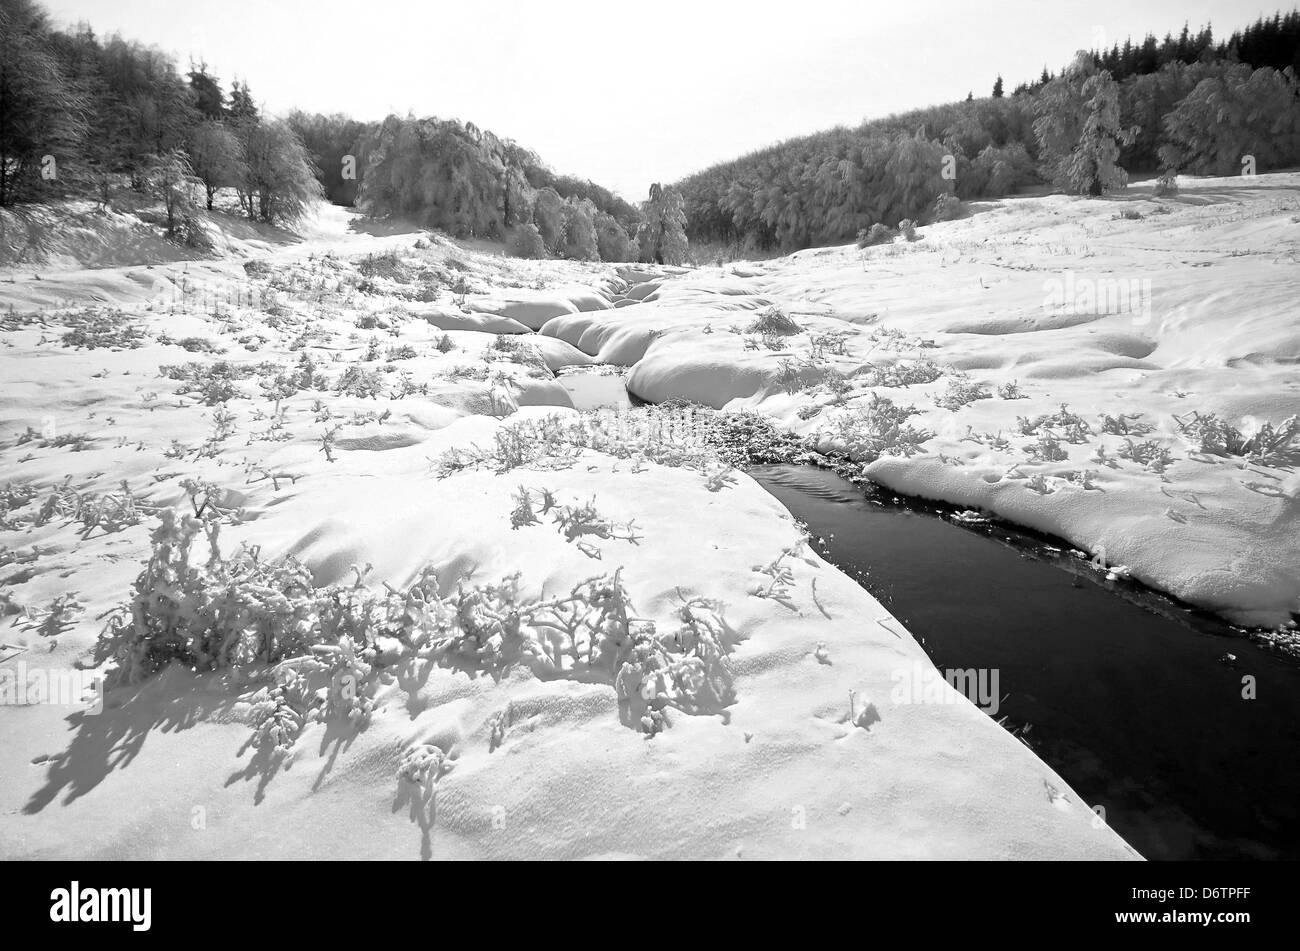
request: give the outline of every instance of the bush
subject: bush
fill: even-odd
[[[444,598],[434,566],[427,567],[410,587],[371,589],[359,568],[354,583],[315,587],[308,569],[293,559],[264,561],[247,546],[227,560],[217,543],[222,518],[213,511],[193,515],[167,510],[152,537],[153,552],[126,606],[111,618],[98,644],[96,660],[116,662],[115,680],[135,683],[175,661],[195,670],[272,667],[264,676],[274,683],[253,695],[254,745],[283,750],[291,747],[308,718],[363,725],[374,708],[373,694],[385,669],[406,660],[502,678],[518,665],[539,676],[613,685],[641,730],[652,735],[666,727],[665,708],[673,707],[687,714],[716,714],[735,701],[729,656],[740,638],[723,620],[721,603],[698,597],[686,599],[673,611],[674,628],[657,634],[655,621],[641,619],[631,602],[620,570],[585,580],[551,598],[524,598],[517,573],[489,585],[461,583]],[[209,543],[206,558],[190,551],[201,536]]]
[[[881,223],[875,223],[870,228],[860,231],[857,240],[857,247],[863,248],[892,242],[896,234],[893,229]]]
[[[955,194],[943,193],[938,198],[934,210],[934,216],[933,220],[937,222],[954,220],[963,216],[965,211],[962,202]]]
[[[915,222],[910,219],[903,219],[899,224],[898,229],[907,242],[916,242],[919,238],[916,229]]]
[[[836,416],[823,433],[843,442],[846,450],[856,459],[872,461],[882,455],[900,455],[909,457],[921,451],[921,444],[934,436],[931,432],[917,429],[905,421],[920,412],[913,406],[900,407],[888,398],[872,393],[866,406],[859,406]]]
[[[748,327],[746,333],[767,335],[771,334],[785,336],[797,334],[803,332],[801,327],[778,307],[774,305],[762,310]]]
[[[517,257],[528,259],[541,259],[546,257],[546,249],[540,231],[535,224],[529,223],[519,227],[514,242],[514,251]]]
[[[1158,177],[1153,188],[1153,195],[1156,197],[1171,197],[1176,196],[1179,192],[1179,188],[1177,182],[1177,175],[1172,172],[1165,172]]]

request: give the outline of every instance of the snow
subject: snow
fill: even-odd
[[[749,478],[585,451],[564,465],[469,468],[439,479],[432,464],[451,448],[490,447],[503,427],[552,416],[579,418],[555,369],[595,364],[627,366],[634,394],[758,410],[803,433],[819,424],[798,414],[819,396],[778,383],[779,361],[807,347],[807,333],[787,338],[782,351],[745,349],[746,327],[773,303],[817,333],[846,332],[846,355],[826,358],[846,370],[888,361],[876,334],[885,326],[936,344],[922,352],[992,385],[1019,378],[1029,400],[982,400],[953,414],[933,406],[948,380],[890,391],[941,433],[913,458],[881,457],[867,471],[888,484],[995,512],[1088,545],[1105,544],[1107,561],[1181,595],[1275,619],[1297,595],[1296,475],[1179,458],[1161,479],[1131,464],[1098,470],[1099,492],[1062,486],[1042,496],[1007,475],[1005,453],[961,441],[967,423],[990,432],[1068,401],[1080,413],[1142,410],[1168,435],[1167,415],[1184,404],[1274,419],[1300,408],[1293,353],[1293,244],[1274,220],[1298,183],[1287,176],[1257,194],[1223,182],[1206,190],[1241,195],[1242,204],[1175,202],[1170,216],[1112,222],[1114,205],[1055,199],[1003,203],[891,253],[829,248],[729,271],[518,261],[379,229],[332,209],[299,235],[248,253],[269,262],[280,317],[220,298],[246,284],[241,258],[41,271],[0,288],[19,311],[59,301],[117,306],[148,335],[139,349],[74,349],[59,344],[69,318],[59,311],[1,332],[0,484],[31,483],[41,490],[0,532],[0,546],[36,558],[3,565],[6,659],[64,672],[86,664],[106,612],[123,601],[148,555],[152,518],[116,531],[30,517],[67,474],[82,492],[115,493],[123,480],[152,506],[188,506],[183,479],[210,480],[243,518],[221,534],[224,552],[246,542],[268,560],[292,554],[310,567],[315,583],[407,584],[433,565],[443,587],[519,574],[524,596],[550,595],[619,568],[639,616],[670,632],[685,600],[716,599],[733,638],[733,701],[667,711],[668,728],[650,738],[627,715],[611,679],[515,666],[503,672],[403,662],[381,687],[369,725],[309,724],[284,761],[249,747],[255,684],[239,673],[196,674],[176,666],[140,685],[111,692],[99,716],[49,704],[0,707],[0,854],[5,857],[224,858],[1136,858],[1135,853],[1036,755],[946,684],[939,702],[904,702],[892,691],[900,673],[932,665],[907,630],[858,585],[816,556],[784,509]],[[250,370],[269,360],[291,373],[305,351],[332,381],[352,366],[376,372],[384,384],[378,399],[318,388],[273,400],[252,375],[235,381],[233,434],[209,445],[219,413],[158,372],[161,365],[222,359]],[[1155,274],[1151,325],[1114,317],[1048,330],[1033,329],[1045,274],[1118,265]],[[464,308],[446,287],[432,303],[349,291],[345,281],[363,256],[390,249],[459,272],[470,286]],[[636,526],[636,538],[567,537],[549,518],[516,527],[511,518],[520,488]],[[84,609],[61,633],[42,636],[34,621],[56,596],[72,593]],[[209,338],[227,351],[209,355],[156,339]],[[1195,343],[1164,324],[1174,312],[1204,340]],[[1072,461],[1038,467],[1055,477],[1089,447],[1066,445]],[[394,393],[403,372],[428,392]],[[767,565],[789,570],[772,598]],[[58,434],[87,436],[82,448],[55,445]],[[186,307],[171,302],[182,284],[198,297]],[[1248,491],[1244,479],[1274,485],[1274,495]],[[321,439],[336,425],[330,462]]]
[[[936,433],[915,457],[884,456],[865,466],[867,475],[898,491],[977,508],[1066,539],[1089,553],[1104,549],[1107,563],[1128,566],[1140,581],[1243,624],[1283,625],[1300,610],[1300,477],[1294,466],[1263,466],[1201,452],[1180,433],[1175,417],[1213,413],[1247,434],[1300,412],[1300,339],[1296,292],[1300,245],[1300,175],[1282,174],[1238,179],[1184,179],[1181,197],[1151,200],[1148,187],[1135,187],[1118,200],[1084,200],[1058,196],[991,203],[969,218],[925,228],[922,240],[860,251],[852,247],[811,250],[741,269],[706,268],[665,283],[632,309],[557,318],[543,328],[601,361],[631,366],[629,390],[648,401],[683,398],[718,408],[761,411],[798,434],[831,433],[835,417],[865,403],[873,392],[922,411],[912,424]],[[791,336],[775,351],[745,349],[745,329],[757,308],[776,303],[811,333],[847,332],[846,354],[820,361],[858,382],[840,407],[825,390],[790,393],[777,382],[783,360],[791,360],[805,383],[812,376],[809,334]],[[1114,458],[1125,438],[1100,432],[1100,416],[1136,413],[1155,430],[1135,440],[1156,439],[1175,459],[1163,474],[1131,461],[1103,464],[1094,457],[1099,444]],[[1093,432],[1076,444],[1062,442],[1063,460],[1033,462],[1016,418],[1055,415],[1065,403]],[[904,387],[865,386],[868,369],[929,358],[948,371],[935,382]],[[955,369],[991,394],[954,411],[939,406]],[[1025,399],[999,399],[998,387],[1016,382]],[[1009,439],[1006,449],[971,440],[982,434]],[[1070,483],[1090,469],[1095,489]],[[824,434],[821,449],[843,448],[844,442]]]

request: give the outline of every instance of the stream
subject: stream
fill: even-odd
[[[1067,551],[998,524],[968,526],[922,511],[871,500],[859,487],[829,472],[805,466],[779,465],[750,468],[749,473],[809,529],[819,554],[854,578],[908,626],[939,669],[997,670],[1001,701],[997,715],[1093,807],[1102,806],[1106,821],[1148,859],[1300,859],[1300,777],[1290,768],[1300,747],[1300,666],[1234,632],[1229,626],[1128,582],[1113,582]],[[1256,700],[1243,699],[1243,676],[1255,677]]]
[[[783,464],[751,467],[746,471],[808,528],[820,555],[858,581],[911,631],[940,670],[997,671],[998,720],[1056,771],[1124,838],[1150,860],[1300,859],[1300,773],[1290,767],[1300,749],[1300,665],[1261,646],[1219,620],[1128,581],[1110,581],[1063,545],[1001,523],[961,524],[943,515],[942,508],[907,502],[886,504],[849,481],[821,468]],[[578,410],[630,405],[623,377],[578,371],[559,377]],[[1246,677],[1254,678],[1254,699],[1243,698]]]

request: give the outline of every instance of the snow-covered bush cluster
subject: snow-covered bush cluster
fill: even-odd
[[[464,469],[483,467],[502,473],[525,465],[540,468],[568,468],[585,448],[623,459],[638,459],[672,467],[706,470],[717,465],[719,456],[707,445],[707,410],[669,405],[648,407],[619,413],[587,413],[575,418],[552,415],[498,426],[491,447],[452,448],[435,461],[436,474],[442,478]]]
[[[664,728],[668,706],[690,713],[716,712],[733,700],[728,657],[738,638],[724,623],[722,605],[704,598],[683,598],[671,630],[660,634],[654,619],[638,617],[620,570],[583,580],[556,597],[525,597],[518,573],[493,584],[457,584],[445,593],[432,566],[406,589],[369,587],[360,568],[353,583],[315,587],[308,570],[292,558],[267,562],[248,546],[225,558],[218,544],[223,517],[216,509],[194,515],[166,510],[152,536],[152,555],[124,609],[113,616],[101,636],[97,659],[115,664],[117,682],[137,682],[175,661],[199,671],[237,668],[271,682],[252,697],[253,744],[281,750],[289,748],[304,725],[314,719],[364,726],[374,709],[376,693],[403,663],[429,663],[501,676],[519,664],[548,679],[564,677],[615,686],[632,723],[652,734]],[[572,529],[587,515],[570,507],[559,521],[561,530]]]
[[[911,456],[921,451],[921,444],[934,436],[932,432],[915,428],[907,420],[920,412],[913,406],[899,406],[889,399],[873,392],[866,405],[860,405],[837,414],[824,427],[824,433],[842,443],[845,450],[857,459],[870,461],[882,455],[894,455]]]

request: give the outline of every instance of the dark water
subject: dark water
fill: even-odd
[[[822,555],[857,579],[909,627],[940,669],[997,669],[1002,700],[998,714],[1091,805],[1103,807],[1107,822],[1148,859],[1300,859],[1300,666],[1252,643],[1220,623],[1124,582],[1110,583],[1079,559],[1023,535],[1013,548],[1005,528],[970,529],[935,515],[870,502],[858,487],[832,474],[808,467],[767,466],[749,472],[808,527]],[[1255,677],[1257,700],[1243,700],[1243,676]]]

